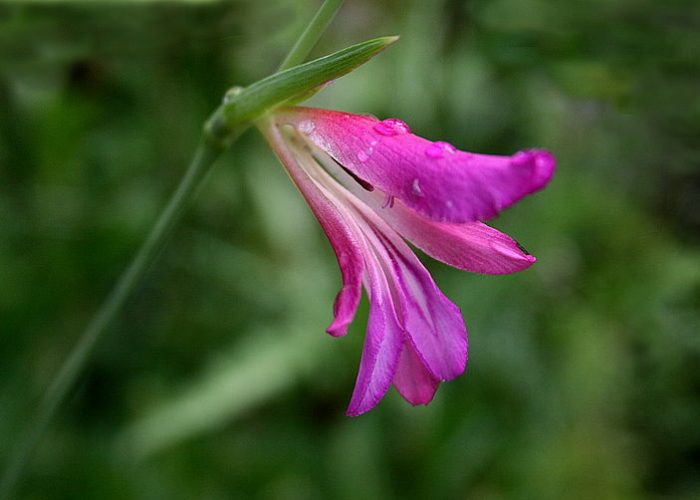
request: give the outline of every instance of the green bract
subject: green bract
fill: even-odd
[[[264,113],[291,100],[302,100],[311,96],[320,85],[344,75],[366,62],[399,38],[395,36],[372,39],[349,47],[329,55],[269,76],[249,86],[228,94],[222,105],[218,108],[207,123],[206,128],[209,137],[222,145],[227,145],[235,135]]]

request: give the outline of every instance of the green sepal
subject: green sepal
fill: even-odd
[[[247,87],[228,93],[223,103],[206,124],[206,130],[212,139],[221,144],[228,143],[230,138],[253,121],[273,108],[292,101],[296,103],[311,96],[324,84],[345,75],[366,62],[385,48],[396,41],[399,37],[392,36],[373,39],[349,47],[329,55],[269,76]]]

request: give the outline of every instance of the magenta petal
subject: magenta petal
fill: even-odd
[[[368,291],[370,298],[370,309],[366,336],[356,383],[350,403],[346,411],[347,416],[356,416],[366,412],[375,407],[387,391],[391,384],[395,374],[404,339],[404,335],[396,317],[396,313],[388,284],[377,262],[368,257],[367,261]]]
[[[345,236],[337,233],[331,234],[323,223],[322,225],[336,255],[341,270],[343,285],[335,299],[333,308],[334,320],[325,331],[333,336],[344,336],[347,332],[347,328],[354,318],[359,302],[361,294],[360,281],[360,275],[361,271],[358,267],[357,258],[353,256],[351,246]]]
[[[480,222],[469,222],[458,224],[433,221],[404,206],[401,202],[397,202],[391,209],[378,212],[397,232],[432,257],[454,267],[473,272],[488,274],[505,274],[520,271],[530,267],[537,259],[526,253],[515,240],[503,233]]]
[[[402,324],[408,338],[422,362],[435,378],[442,380],[451,380],[462,374],[465,370],[467,358],[467,331],[460,310],[437,287],[429,273],[403,241],[386,231],[381,237],[392,261],[394,278],[397,283],[397,292],[401,309],[400,313]]]
[[[434,221],[405,206],[401,201],[396,200],[387,202],[387,196],[377,190],[369,191],[363,187],[331,160],[327,161],[320,157],[326,169],[347,189],[368,206],[394,230],[431,256],[449,265],[469,271],[487,274],[504,274],[520,271],[532,265],[537,259],[524,251],[514,239],[480,222],[451,223]]]
[[[361,281],[363,265],[363,261],[358,247],[341,216],[335,210],[322,210],[323,203],[308,201],[314,211],[335,253],[341,271],[343,286],[336,296],[333,307],[334,319],[326,331],[333,336],[344,336],[347,332],[347,328],[354,318],[361,296]]]
[[[399,359],[398,367],[393,382],[394,385],[403,398],[413,405],[427,404],[432,400],[440,382],[426,368],[418,356],[410,343],[405,343]]]
[[[555,168],[555,160],[549,152],[537,150],[519,152],[512,156],[494,156],[462,152],[444,142],[432,142],[411,133],[406,125],[395,119],[380,121],[373,117],[309,108],[281,108],[274,117],[280,123],[291,124],[303,133],[318,147],[326,152],[361,180],[402,201],[409,207],[435,220],[455,223],[488,219],[525,196],[544,187],[550,180]]]
[[[347,219],[314,182],[298,163],[301,159],[296,157],[287,146],[279,131],[274,126],[264,129],[266,137],[281,161],[285,166],[290,176],[306,200],[322,227],[328,239],[332,246],[340,267],[343,285],[334,302],[334,322],[326,329],[328,333],[334,336],[341,336],[346,334],[348,325],[352,322],[361,296],[361,282],[364,265],[362,256],[357,242],[354,238]]]
[[[347,192],[356,215],[355,219],[366,243],[363,252],[366,269],[365,281],[370,297],[370,316],[359,374],[348,414],[355,415],[372,408],[384,394],[393,380],[408,399],[415,404],[429,401],[438,381],[452,379],[464,372],[467,354],[467,332],[459,309],[440,292],[427,271],[399,236],[368,206]],[[402,372],[397,376],[401,351],[405,351]]]

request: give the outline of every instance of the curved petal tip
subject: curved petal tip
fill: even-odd
[[[533,149],[519,152],[512,156],[512,164],[519,167],[531,170],[531,185],[529,193],[532,193],[545,187],[551,180],[556,169],[556,160],[553,154],[546,150],[537,149]]]

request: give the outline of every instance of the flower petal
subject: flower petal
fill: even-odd
[[[516,241],[507,235],[480,222],[469,222],[458,224],[433,221],[424,217],[397,201],[393,207],[377,211],[397,232],[435,259],[457,268],[477,273],[492,274],[504,274],[516,272],[526,269],[536,262],[536,258],[526,253]]]
[[[361,281],[364,264],[360,249],[346,216],[329,199],[329,194],[323,192],[310,176],[309,169],[304,169],[301,162],[311,160],[304,155],[295,155],[277,128],[270,126],[262,129],[273,149],[316,216],[334,250],[341,271],[343,285],[334,302],[334,320],[326,331],[333,336],[341,336],[346,334],[348,325],[352,322],[358,306],[361,294]]]
[[[399,312],[401,323],[407,335],[407,340],[411,343],[422,362],[434,377],[440,380],[451,380],[462,374],[465,370],[467,358],[467,332],[460,310],[439,289],[428,272],[418,259],[402,240],[382,222],[377,224],[377,236],[381,239],[392,266],[392,272],[396,287],[397,300],[401,308]]]
[[[528,254],[514,239],[503,233],[480,222],[451,223],[434,221],[405,206],[400,200],[394,200],[387,203],[385,194],[375,190],[369,191],[321,150],[316,156],[325,169],[353,194],[371,208],[397,232],[432,257],[454,267],[473,272],[488,274],[504,274],[516,272],[526,269],[536,262],[536,258]]]
[[[394,119],[380,121],[372,117],[311,108],[280,108],[275,113],[276,123],[293,125],[318,147],[326,152],[358,178],[401,200],[409,207],[434,220],[457,223],[488,219],[525,196],[544,187],[550,180],[555,168],[555,160],[549,152],[538,150],[523,151],[509,157],[477,154],[460,151],[446,143],[430,141],[412,134],[404,123]]]
[[[387,281],[378,263],[371,258],[367,258],[366,286],[370,297],[370,310],[366,335],[356,383],[350,403],[346,411],[347,416],[356,416],[366,412],[376,406],[391,385],[395,375],[404,339],[404,334],[398,320],[397,315]]]
[[[432,400],[440,382],[428,371],[410,343],[404,343],[396,373],[393,380],[394,385],[403,398],[413,405],[427,404]]]
[[[465,369],[467,353],[467,333],[459,309],[440,292],[427,271],[399,236],[365,204],[347,192],[347,202],[358,215],[354,219],[366,240],[365,258],[366,272],[365,284],[370,296],[370,316],[359,374],[348,414],[355,415],[372,408],[384,394],[393,380],[406,399],[413,404],[428,403],[439,381],[452,379],[460,375]],[[401,372],[396,379],[402,345],[415,353],[415,359],[405,354]]]

